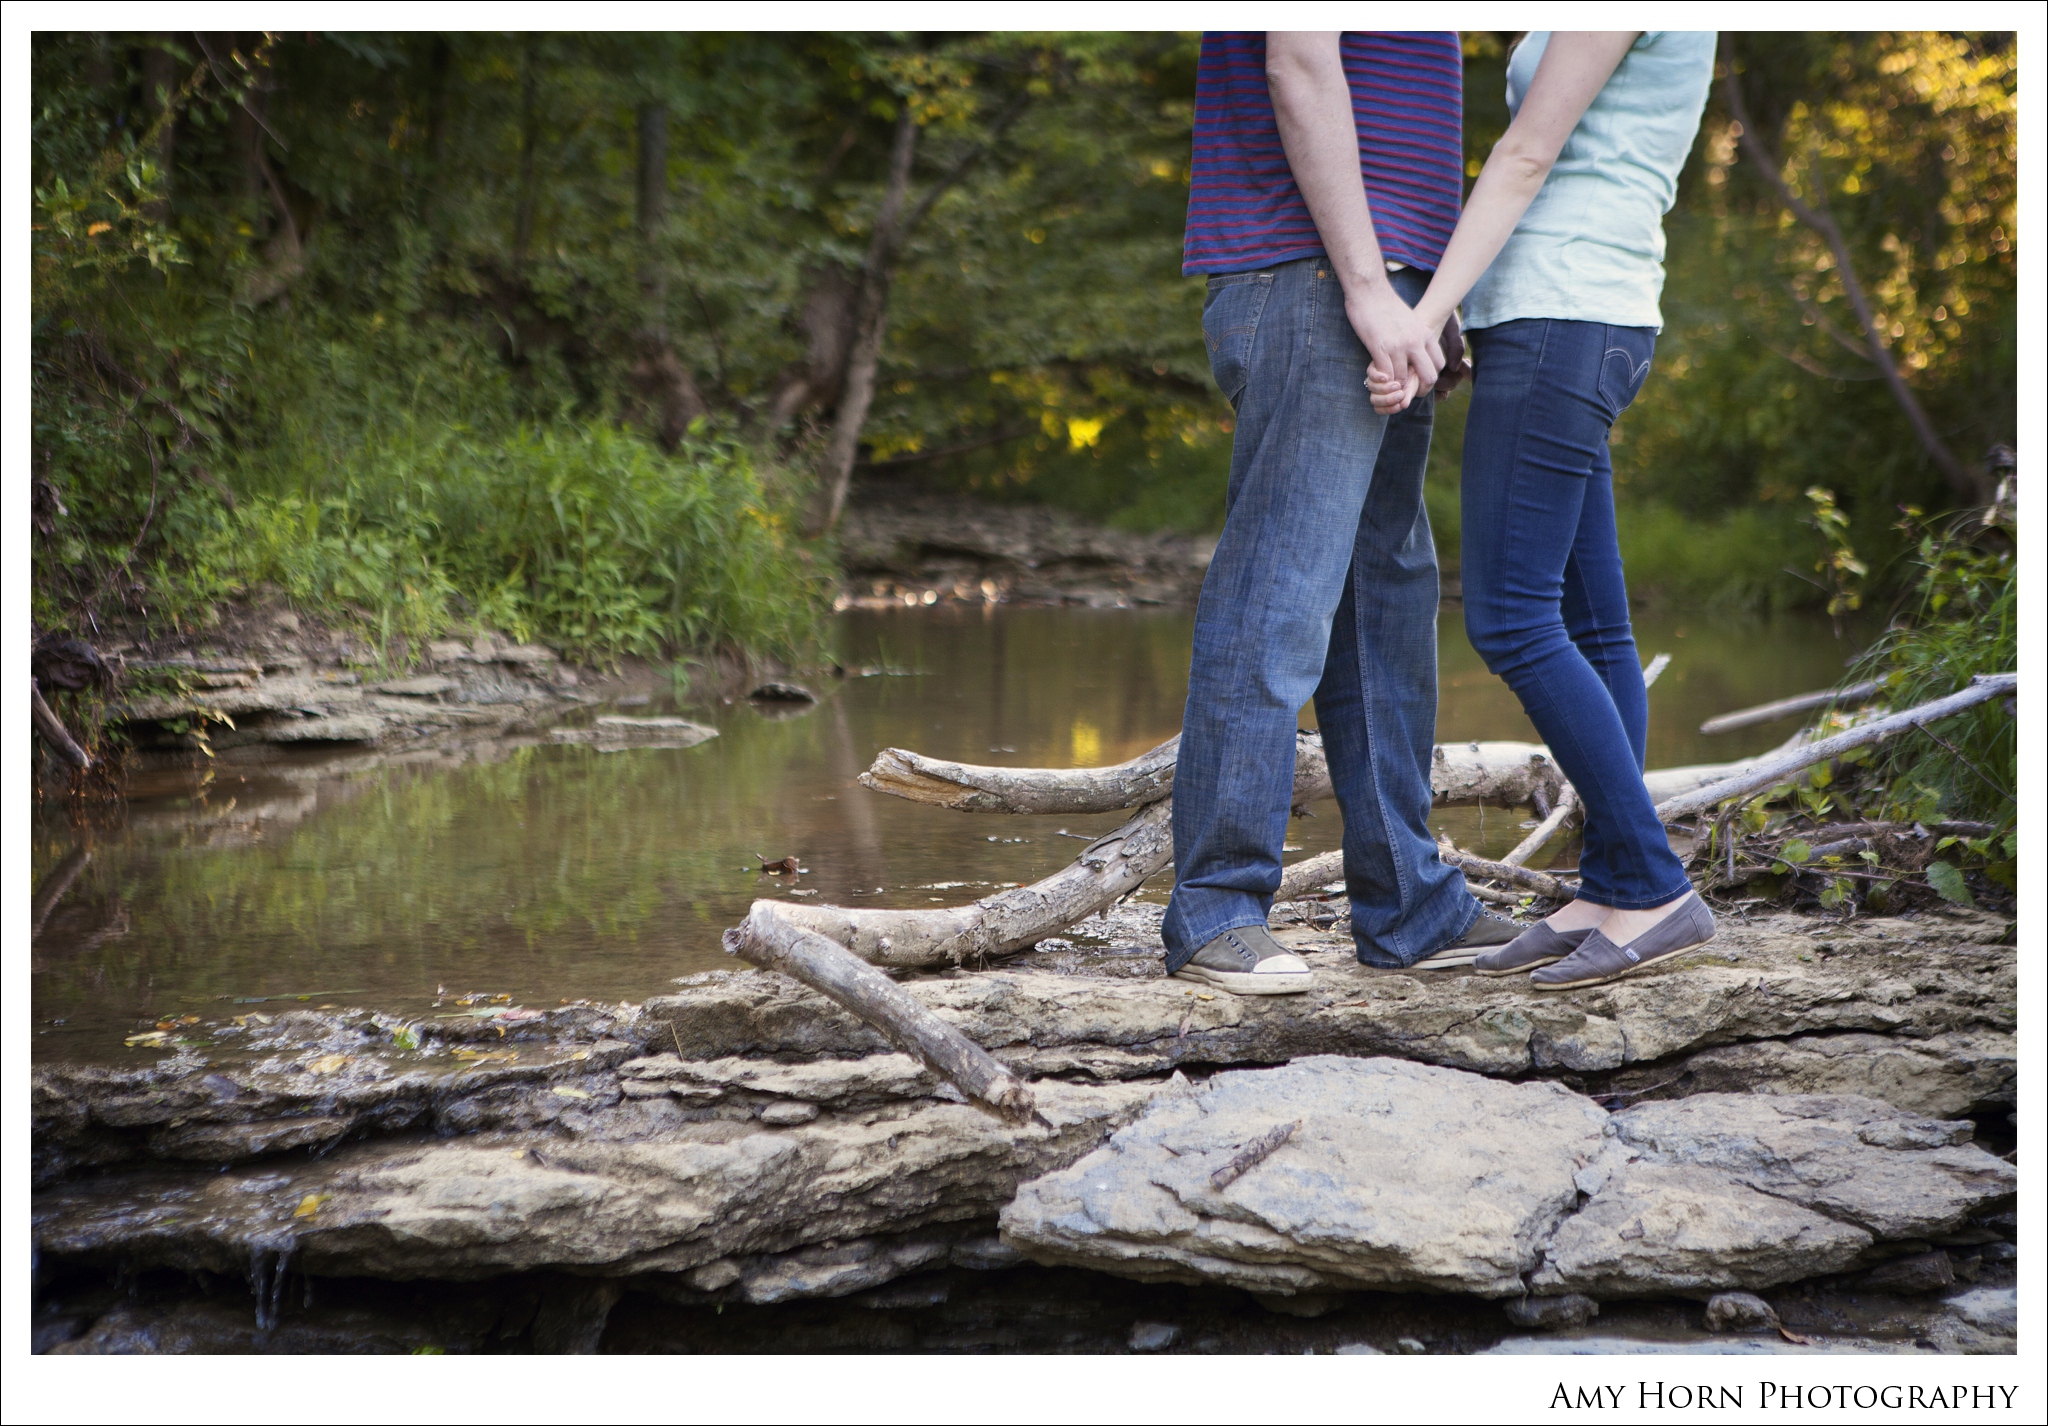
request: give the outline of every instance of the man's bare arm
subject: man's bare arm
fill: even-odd
[[[1425,386],[1435,382],[1444,361],[1432,328],[1416,317],[1391,286],[1374,232],[1360,169],[1357,131],[1336,32],[1267,32],[1267,76],[1282,142],[1293,174],[1345,294],[1347,317],[1379,367]]]

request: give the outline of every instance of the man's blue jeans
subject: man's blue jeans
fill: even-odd
[[[1476,383],[1466,424],[1462,485],[1462,577],[1466,633],[1489,668],[1508,682],[1586,808],[1579,897],[1607,907],[1636,910],[1662,905],[1690,889],[1684,866],[1671,851],[1643,782],[1648,708],[1618,547],[1608,435],[1612,424],[1634,399],[1651,365],[1654,331],[1554,319],[1524,319],[1470,332]]]
[[[1169,971],[1226,929],[1264,924],[1283,871],[1280,856],[1290,812],[1298,711],[1313,696],[1343,822],[1346,881],[1359,960],[1373,966],[1405,967],[1461,937],[1479,912],[1460,873],[1440,861],[1427,826],[1436,704],[1437,564],[1421,493],[1433,418],[1428,394],[1391,420],[1373,412],[1364,385],[1369,359],[1345,315],[1343,291],[1326,258],[1308,258],[1266,269],[1211,278],[1203,320],[1213,374],[1237,412],[1226,522],[1198,605],[1189,692],[1172,792],[1176,883],[1163,927]],[[1428,274],[1406,270],[1392,274],[1397,291],[1412,305],[1423,294]]]

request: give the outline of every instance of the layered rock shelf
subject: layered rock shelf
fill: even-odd
[[[1033,1083],[1040,1120],[1016,1126],[986,1112],[822,996],[762,970],[702,973],[646,1004],[503,1012],[422,1027],[370,1012],[291,1011],[262,1026],[226,1020],[191,1031],[207,1041],[145,1067],[44,1065],[33,1073],[37,1248],[53,1262],[452,1282],[543,1271],[609,1280],[672,1302],[774,1302],[868,1292],[908,1275],[1040,1261],[1154,1280],[1227,1284],[1276,1300],[1371,1288],[1595,1303],[1842,1278],[1915,1253],[1976,1251],[2011,1238],[2014,1165],[1972,1143],[1973,1123],[2004,1123],[2014,1099],[2015,957],[2009,922],[1976,912],[1832,924],[1783,914],[1731,919],[1712,945],[1655,974],[1559,996],[1460,972],[1387,972],[1358,966],[1338,928],[1283,928],[1318,972],[1310,995],[1253,1000],[1196,990],[1160,974],[1156,907],[1125,905],[995,970],[910,977],[906,990]],[[1204,1177],[1219,1153],[1296,1118],[1294,1137],[1221,1190]]]

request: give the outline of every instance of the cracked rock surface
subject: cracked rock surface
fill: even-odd
[[[1465,1072],[1395,1060],[1316,1056],[1277,1068],[1219,1073],[1200,1088],[1177,1082],[1093,1154],[1023,1186],[1001,1216],[1003,1239],[1040,1263],[1083,1266],[1142,1279],[1224,1284],[1267,1293],[1398,1287],[1505,1296],[1581,1294],[1594,1299],[1763,1287],[1848,1269],[1881,1243],[1967,1230],[1973,1216],[2009,1206],[2016,1188],[2014,1167],[1969,1143],[1971,1125],[1909,1115],[1879,1101],[1851,1096],[1699,1095],[1613,1113],[1555,1083],[1508,1084]],[[1218,1186],[1212,1170],[1270,1129],[1293,1119],[1302,1127],[1241,1177]]]

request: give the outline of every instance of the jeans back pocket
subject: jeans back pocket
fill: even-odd
[[[1652,329],[1608,326],[1605,335],[1605,349],[1602,355],[1598,387],[1600,396],[1609,411],[1610,421],[1617,419],[1635,399],[1651,367],[1656,335]]]
[[[1233,409],[1237,408],[1249,380],[1249,367],[1259,322],[1272,289],[1273,273],[1268,270],[1210,277],[1203,312],[1203,330],[1214,379]]]

